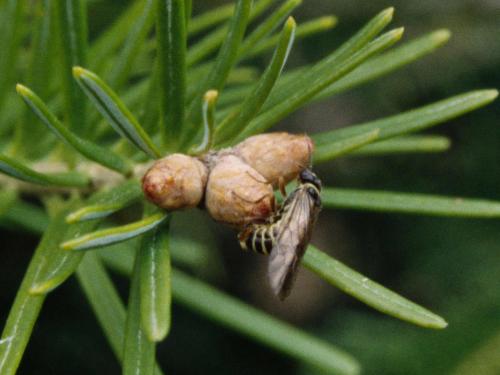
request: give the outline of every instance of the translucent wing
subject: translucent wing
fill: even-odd
[[[300,187],[296,190],[290,205],[290,207],[280,220],[279,231],[273,248],[271,252],[268,268],[268,272],[271,286],[275,294],[282,300],[287,297],[294,282],[297,268],[309,242],[313,226],[320,208],[309,195],[304,187]]]

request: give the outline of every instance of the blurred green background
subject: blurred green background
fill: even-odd
[[[385,316],[340,293],[303,269],[290,299],[283,303],[277,302],[266,289],[265,259],[240,252],[233,231],[211,222],[204,212],[190,212],[179,215],[177,222],[196,219],[207,223],[207,233],[196,233],[197,237],[214,244],[213,259],[204,260],[200,273],[222,288],[265,310],[317,334],[351,353],[361,361],[365,374],[500,374],[500,225],[498,221],[419,217],[396,214],[381,214],[347,211],[323,211],[313,237],[313,243],[373,279],[445,317],[450,326],[442,331],[424,330]],[[339,25],[329,32],[296,43],[288,67],[315,61],[336,47],[379,10],[391,5],[396,7],[395,25],[406,26],[405,41],[439,28],[451,29],[452,37],[448,44],[431,55],[399,71],[353,91],[307,107],[285,121],[278,128],[298,132],[311,132],[345,126],[393,114],[473,89],[500,87],[500,1],[496,0],[343,1],[337,0],[306,0],[295,14],[298,23],[313,17],[334,14],[339,17]],[[316,170],[327,185],[332,186],[465,196],[500,200],[500,106],[496,103],[436,128],[431,132],[449,136],[453,142],[450,151],[440,154],[339,159]],[[120,370],[76,282],[71,280],[48,298],[18,374],[118,374]],[[239,374],[314,373],[313,369],[303,368],[295,362],[175,305],[171,336],[159,347],[158,359],[168,374]],[[3,324],[37,240],[34,236],[2,230],[3,256],[0,265],[0,320]],[[113,20],[128,2],[95,0],[88,3],[91,38]],[[223,2],[194,0],[194,13]],[[117,275],[116,281],[125,296],[128,285]],[[269,55],[252,62],[262,67]]]

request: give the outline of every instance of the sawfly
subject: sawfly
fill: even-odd
[[[282,300],[288,296],[295,278],[297,268],[310,240],[313,227],[321,207],[321,181],[310,169],[304,169],[298,176],[298,186],[285,199],[281,207],[263,223],[257,223],[251,224],[241,231],[238,236],[241,247],[245,250],[251,249],[256,252],[270,256],[268,268],[268,274],[272,290]]]

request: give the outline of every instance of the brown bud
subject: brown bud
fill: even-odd
[[[203,196],[207,180],[207,167],[197,159],[183,154],[172,154],[155,162],[142,178],[142,186],[145,196],[156,205],[167,210],[174,210],[198,206]]]
[[[242,227],[246,224],[266,219],[273,212],[274,206],[274,200],[273,189],[263,176],[235,155],[225,155],[220,157],[211,171],[207,185],[205,203],[207,209],[212,217],[216,220],[237,227]]]
[[[296,178],[299,172],[310,165],[311,157],[314,147],[312,140],[306,135],[299,135],[282,132],[266,133],[250,137],[237,145],[234,149],[235,154],[261,174],[264,178],[276,188],[278,186],[280,177],[287,183]]]

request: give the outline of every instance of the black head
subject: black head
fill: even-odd
[[[299,175],[299,181],[302,183],[310,183],[314,185],[320,192],[321,189],[321,182],[319,178],[317,177],[315,173],[308,169],[304,169]]]

